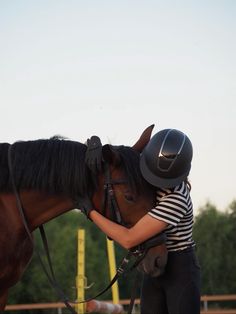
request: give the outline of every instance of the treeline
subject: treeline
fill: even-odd
[[[71,300],[76,300],[77,244],[77,230],[81,228],[85,229],[86,252],[85,261],[85,269],[87,280],[86,298],[93,296],[105,287],[109,282],[109,273],[106,243],[106,236],[90,221],[77,211],[72,211],[49,222],[45,226],[56,277],[62,288]],[[197,254],[199,258],[202,270],[202,294],[235,294],[236,288],[236,274],[235,270],[236,260],[236,239],[235,235],[236,227],[236,201],[233,201],[227,210],[223,212],[218,210],[214,205],[208,203],[200,209],[198,214],[195,218],[194,233],[194,238],[197,244]],[[32,260],[21,280],[17,285],[10,290],[8,304],[56,302],[59,300],[47,279],[35,254]],[[131,288],[135,274],[132,274],[127,277],[120,279],[119,284],[120,298],[129,300]],[[116,258],[116,263],[119,264],[126,253],[126,251],[119,246],[115,244]],[[44,256],[41,240],[37,230],[35,233],[35,246],[42,256]],[[111,299],[111,291],[109,291],[99,299]],[[33,310],[31,314],[37,314]],[[43,313],[38,310],[37,313]]]
[[[233,201],[227,210],[223,212],[218,210],[214,205],[208,203],[203,207],[201,208],[199,214],[195,217],[194,234],[194,238],[197,244],[197,254],[200,261],[202,272],[202,294],[235,294],[236,290],[236,270],[235,272],[236,259],[236,201]]]

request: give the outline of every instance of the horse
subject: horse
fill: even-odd
[[[51,220],[71,210],[76,209],[76,202],[81,197],[88,196],[92,201],[94,208],[110,219],[112,219],[109,207],[111,206],[110,202],[105,202],[104,187],[107,183],[107,170],[110,178],[109,185],[118,208],[120,218],[125,226],[131,227],[155,205],[155,189],[144,180],[139,169],[139,160],[140,154],[150,139],[154,124],[143,131],[140,137],[132,147],[123,145],[115,146],[108,144],[101,146],[101,169],[94,171],[87,165],[86,160],[87,145],[79,142],[56,136],[51,138],[16,142],[12,144],[6,143],[0,143],[0,260],[0,310],[4,310],[6,304],[9,289],[19,281],[31,260],[34,248],[33,239],[34,230]],[[157,265],[165,265],[166,259],[166,247],[164,243],[150,248],[139,266],[139,270],[154,276],[159,272]],[[22,205],[23,217],[19,207],[19,200]],[[26,233],[28,229],[32,238]]]

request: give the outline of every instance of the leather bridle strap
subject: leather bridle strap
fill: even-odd
[[[109,164],[105,163],[104,166],[105,171],[104,174],[105,179],[104,186],[104,196],[102,208],[102,214],[111,220],[119,224],[124,225],[124,223],[122,219],[118,204],[116,200],[115,194],[113,189],[113,185],[123,184],[127,182],[124,180],[112,180],[111,177],[109,166]],[[106,213],[106,208],[110,212]]]
[[[143,254],[138,257],[137,258],[133,264],[129,268],[128,266],[132,257],[133,257],[133,254],[130,250],[128,253],[123,259],[114,276],[106,288],[101,291],[96,295],[83,301],[77,303],[85,303],[97,298],[103,294],[110,289],[117,280],[122,276],[128,275],[130,273],[134,270],[144,257],[146,253],[147,252],[143,252]],[[138,281],[138,274],[136,274],[136,276],[133,288],[131,294],[129,309],[127,313],[127,314],[131,314],[132,312],[133,305],[135,300],[135,293],[137,289]]]
[[[22,219],[23,224],[26,232],[31,242],[35,252],[42,267],[50,283],[57,293],[59,297],[70,311],[73,314],[77,314],[77,313],[69,303],[69,299],[68,298],[60,287],[56,280],[50,256],[47,240],[45,232],[43,226],[39,226],[40,232],[45,250],[49,268],[50,272],[47,269],[38,251],[34,246],[34,243],[32,235],[30,230],[29,229],[27,221],[22,204],[19,193],[16,186],[13,173],[13,170],[11,158],[11,153],[12,145],[9,145],[8,152],[8,164],[10,177],[13,190],[16,200],[16,204]]]

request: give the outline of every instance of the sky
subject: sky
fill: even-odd
[[[185,0],[173,1],[147,0],[143,1],[117,0],[43,0],[39,1],[21,0],[0,0],[0,126],[1,142],[12,143],[19,140],[29,140],[48,137],[58,134],[83,143],[93,135],[99,136],[104,144],[125,145],[132,146],[147,126],[155,124],[153,134],[164,128],[175,128],[186,133],[192,141],[194,152],[191,172],[189,178],[192,185],[192,197],[196,212],[209,201],[220,210],[225,210],[236,197],[235,183],[236,177],[236,146],[235,142],[236,128],[236,18],[236,0]]]

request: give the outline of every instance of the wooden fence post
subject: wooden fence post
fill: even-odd
[[[80,229],[78,230],[77,251],[77,276],[76,280],[77,294],[77,301],[83,301],[85,296],[84,290],[85,280],[85,231],[84,229]],[[85,304],[83,303],[79,303],[81,304],[76,304],[76,309],[78,314],[84,314],[85,312]]]

